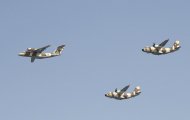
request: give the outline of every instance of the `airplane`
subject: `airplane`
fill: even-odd
[[[43,51],[49,47],[50,47],[50,45],[46,45],[48,46],[45,46],[41,48],[27,48],[26,51],[22,52],[17,55],[25,57],[31,57],[31,62],[34,62],[35,59],[40,59],[49,58],[57,56],[60,56],[62,51],[63,51],[63,50],[65,46],[66,45],[62,45],[58,46],[56,50],[51,53],[44,53]]]
[[[180,41],[176,40],[173,45],[172,47],[167,48],[163,47],[167,44],[167,42],[170,40],[168,39],[164,41],[158,45],[157,46],[154,42],[153,45],[154,46],[148,47],[144,47],[146,48],[142,49],[142,51],[147,53],[151,53],[155,55],[161,55],[166,54],[177,51],[178,50],[181,48],[180,43]]]
[[[105,94],[106,97],[113,98],[119,100],[128,99],[136,96],[140,94],[141,93],[141,89],[140,86],[138,86],[130,93],[125,92],[127,91],[127,89],[131,86],[129,85],[125,86],[123,89],[119,90],[116,88],[115,91],[107,93],[108,94]]]

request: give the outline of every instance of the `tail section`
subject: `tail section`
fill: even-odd
[[[141,89],[140,86],[137,86],[132,93],[132,97],[139,95],[141,93]]]
[[[180,48],[180,41],[176,40],[173,45],[172,48],[172,50],[176,50]]]
[[[60,45],[62,46],[58,46],[57,48],[53,53],[57,55],[61,55],[62,52],[65,46],[66,45]]]

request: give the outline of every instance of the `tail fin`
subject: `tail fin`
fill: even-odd
[[[132,93],[132,96],[135,96],[140,94],[141,93],[141,89],[140,86],[137,86]]]
[[[172,48],[172,50],[176,50],[180,48],[180,41],[176,40],[173,45]]]
[[[62,46],[58,46],[57,48],[53,53],[57,55],[61,55],[62,52],[65,46],[66,45],[60,45]]]

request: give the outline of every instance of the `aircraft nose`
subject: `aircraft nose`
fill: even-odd
[[[105,96],[107,96],[106,93]]]
[[[141,50],[144,52],[144,49]]]
[[[22,52],[17,55],[22,56],[25,54]]]

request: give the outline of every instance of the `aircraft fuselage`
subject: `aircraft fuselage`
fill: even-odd
[[[158,50],[156,49],[158,48],[152,47],[144,47],[146,48],[142,49],[142,51],[147,53],[151,53],[155,55],[159,55],[171,53],[176,51],[180,49],[180,47],[174,49],[170,48],[162,48]]]
[[[131,92],[133,93],[124,93],[120,95],[118,93],[114,92],[110,92],[110,93],[104,95],[107,97],[113,98],[119,100],[127,99],[138,96],[141,92],[135,93]],[[109,95],[108,96],[108,94],[109,94]]]
[[[38,59],[42,59],[47,58],[58,56],[58,55],[50,53],[36,53],[36,54],[32,52],[23,52],[19,53],[19,56],[28,57],[34,57]]]

